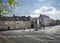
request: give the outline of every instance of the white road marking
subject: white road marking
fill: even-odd
[[[51,39],[56,39],[56,38],[49,36],[45,36]]]
[[[15,38],[22,37],[24,36],[2,36],[5,38]]]
[[[46,40],[42,39],[36,38],[41,36],[29,35],[24,35],[25,38],[26,37],[31,38],[42,42],[47,43],[49,43],[47,41],[57,42],[59,41],[56,41],[54,37],[48,36],[44,36],[50,39],[54,39],[52,40],[44,39]],[[22,36],[1,36],[0,34],[1,37],[8,38],[17,38],[24,37]]]
[[[52,39],[54,40],[42,39],[36,38],[41,36],[29,35],[24,35],[25,38],[26,37],[30,38],[43,42],[44,43],[48,43],[48,41],[55,42],[59,42],[59,40],[56,40],[56,38],[49,36],[44,36],[47,38]],[[24,37],[22,36],[4,36],[0,35],[0,37],[7,38],[17,38]],[[59,37],[59,36],[58,35],[58,37]],[[8,41],[9,43],[9,40]],[[14,42],[14,41],[13,40],[13,42]]]
[[[23,36],[19,36],[17,37],[21,37]]]
[[[24,37],[32,37],[34,35],[24,35]]]
[[[11,37],[16,38],[18,36],[13,36]]]
[[[53,40],[44,39],[46,40],[42,39],[36,38],[40,36],[35,37],[37,36],[29,35],[25,35],[24,37],[32,38],[33,39],[46,43],[49,43],[47,41],[55,42],[59,42],[60,41],[56,40],[56,38],[49,36],[45,36],[46,38],[53,39]]]
[[[8,36],[8,38],[11,38],[11,36]]]

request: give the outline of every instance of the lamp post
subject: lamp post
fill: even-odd
[[[13,14],[14,22],[14,30],[15,28],[15,14]]]

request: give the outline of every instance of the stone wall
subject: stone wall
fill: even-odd
[[[9,29],[27,29],[31,28],[31,21],[0,21],[0,28],[3,28],[8,29],[9,26]]]
[[[31,22],[29,21],[16,21],[15,24],[15,28],[18,29],[24,29],[31,28]]]

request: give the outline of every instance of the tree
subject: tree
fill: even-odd
[[[56,20],[56,25],[60,25],[60,20]]]
[[[34,28],[34,21],[31,21],[31,28]]]
[[[18,6],[18,2],[15,0],[0,0],[0,15],[11,13],[13,12],[13,8],[14,9]]]

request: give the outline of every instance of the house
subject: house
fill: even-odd
[[[27,29],[31,28],[31,23],[29,15],[28,17],[24,16],[17,16],[9,17],[5,16],[1,18],[0,19],[0,29],[4,28],[5,29],[9,29],[7,28],[12,29]]]
[[[39,23],[41,23],[45,26],[49,26],[50,25],[52,21],[49,16],[45,15],[42,15],[42,13],[39,17]]]

